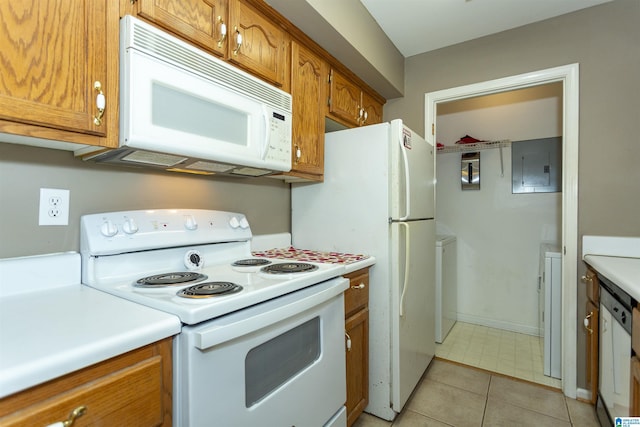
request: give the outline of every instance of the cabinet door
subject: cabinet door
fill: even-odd
[[[350,288],[346,290],[344,294],[345,304],[345,315],[348,316],[364,307],[368,306],[369,292],[369,278],[368,267],[367,269],[359,270],[344,276],[344,277],[349,279],[350,283]]]
[[[599,350],[599,308],[591,301],[587,301],[586,306],[586,315],[584,325],[586,332],[586,379],[587,387],[591,392],[591,403],[595,405],[598,389],[598,384],[599,362],[598,358]]]
[[[172,420],[172,339],[169,338],[124,354],[6,397],[0,400],[0,425],[4,427],[15,426],[44,426],[66,420],[74,409],[84,406],[86,410],[73,425],[84,426],[172,426]]]
[[[225,56],[227,43],[222,31],[222,25],[227,23],[226,0],[138,0],[138,8],[137,12],[139,16],[164,28],[169,31],[189,40],[210,52]]]
[[[630,398],[629,417],[640,417],[640,361],[636,355],[631,358],[630,374],[631,372],[630,379],[631,384],[630,387]]]
[[[584,276],[582,276],[582,281],[586,286],[586,292],[587,296],[591,301],[595,303],[599,302],[599,280],[595,271],[591,268],[587,268],[587,270]]]
[[[362,412],[368,403],[368,353],[369,349],[368,342],[368,323],[369,309],[365,308],[347,319],[345,324],[345,328],[347,336],[350,341],[351,346],[347,348],[346,355],[347,399],[346,405],[347,413],[347,425],[351,426]]]
[[[368,93],[364,92],[362,94],[362,106],[364,113],[361,121],[361,125],[367,125],[381,123],[383,116],[383,105],[378,102],[371,96]]]
[[[292,44],[291,91],[293,108],[292,123],[292,171],[313,174],[322,175],[324,170],[324,108],[326,97],[326,80],[328,66],[324,61],[304,46],[294,41]]]
[[[228,28],[229,48],[228,57],[230,61],[243,67],[273,84],[280,87],[284,86],[286,60],[287,34],[284,29],[265,17],[243,0],[230,0],[229,6],[230,24]]]
[[[0,119],[27,124],[100,136],[106,136],[109,119],[117,120],[117,116],[108,114],[99,120],[94,119],[99,115],[96,103],[98,92],[93,83],[98,81],[104,94],[110,89],[109,85],[117,85],[117,79],[107,80],[107,41],[109,25],[108,6],[106,1],[84,0],[71,1],[65,0],[23,0],[0,2],[0,38],[2,70],[0,74]],[[117,99],[106,98],[106,111],[117,111]]]
[[[328,112],[331,117],[344,124],[350,126],[359,126],[361,114],[361,93],[360,88],[340,73],[332,69],[330,79],[330,97],[328,107]]]

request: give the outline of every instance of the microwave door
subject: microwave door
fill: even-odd
[[[125,83],[122,89],[123,115],[121,134],[121,144],[134,148],[233,163],[240,157],[260,159],[264,154],[263,143],[266,137],[267,121],[261,104],[195,74],[131,49],[129,48]]]

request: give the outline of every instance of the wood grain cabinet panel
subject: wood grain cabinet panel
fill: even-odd
[[[629,417],[640,417],[640,361],[637,356],[632,356],[630,363],[631,363],[630,370],[630,396]]]
[[[362,92],[362,106],[364,114],[362,118],[361,125],[367,125],[381,123],[383,119],[383,105],[370,95],[366,92]]]
[[[596,404],[598,388],[599,364],[599,281],[596,272],[588,266],[586,274],[582,277],[582,281],[586,286],[586,292],[588,299],[586,306],[586,313],[584,321],[584,328],[586,335],[586,342],[585,346],[586,360],[585,369],[587,388],[591,393],[591,403]]]
[[[599,364],[599,310],[598,305],[591,301],[587,301],[586,306],[586,317],[585,321],[586,339],[586,377],[587,389],[591,391],[591,403],[594,404],[596,403],[598,388]]]
[[[382,122],[383,103],[379,101],[367,92],[351,79],[335,69],[331,69],[329,78],[330,88],[329,100],[327,107],[327,115],[338,122],[350,127],[355,127],[378,123]]]
[[[292,119],[292,175],[301,174],[310,174],[312,180],[322,180],[324,169],[324,112],[326,96],[326,77],[328,70],[328,64],[303,45],[293,41],[291,45],[291,90],[293,110]]]
[[[171,338],[162,341],[130,352],[13,395],[0,400],[0,423],[3,427],[18,426],[43,426],[66,420],[74,409],[84,406],[86,412],[77,418],[74,425],[81,426],[97,425],[114,426],[172,426],[172,411]]]
[[[345,292],[345,337],[347,341],[346,350],[346,377],[347,399],[346,403],[347,415],[347,425],[351,426],[363,412],[368,403],[368,390],[369,384],[368,380],[369,364],[369,312],[368,308],[369,282],[369,276],[368,267],[351,273],[345,276],[350,282],[349,288]]]
[[[94,145],[117,146],[117,108],[118,103],[117,44],[112,41],[118,30],[117,2],[86,0],[22,0],[0,2],[0,60],[3,64],[0,79],[0,131],[17,134]],[[106,107],[102,116],[99,112],[96,102],[100,91],[106,96]],[[75,136],[51,131],[52,129],[73,132]],[[27,126],[17,127],[8,122],[19,123]],[[113,131],[112,141],[104,139]],[[78,133],[93,137],[78,137]],[[97,81],[100,86],[99,90],[94,87]]]
[[[363,412],[368,403],[368,320],[369,312],[367,307],[346,319],[345,328],[347,334],[351,342],[351,346],[346,351],[347,398],[346,406],[347,410],[347,425],[351,426]]]
[[[285,85],[286,50],[288,43],[288,35],[284,29],[266,17],[244,0],[231,0],[229,4],[229,20],[230,24],[228,28],[229,49],[228,56],[229,61],[239,65],[277,86],[281,87]],[[241,44],[237,38],[241,36]]]
[[[200,47],[219,56],[226,56],[227,48],[226,34],[222,32],[223,25],[227,25],[227,0],[137,0],[137,14],[141,17],[160,26],[173,33],[189,40]]]
[[[328,106],[328,112],[329,116],[346,125],[353,127],[360,125],[361,109],[361,91],[359,87],[341,73],[332,69],[330,77],[330,96]]]

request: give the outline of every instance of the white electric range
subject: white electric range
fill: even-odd
[[[82,216],[81,224],[82,282],[94,288],[178,316],[183,324],[182,331],[174,341],[174,424],[180,426],[225,425],[346,425],[346,416],[343,405],[345,401],[344,312],[343,293],[349,282],[340,276],[345,272],[343,265],[303,262],[253,257],[250,250],[252,234],[248,221],[243,214],[206,210],[169,210],[164,209],[105,213]]]

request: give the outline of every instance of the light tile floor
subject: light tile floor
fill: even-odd
[[[461,322],[456,323],[442,344],[436,344],[436,356],[441,358],[484,369],[498,373],[561,389],[561,380],[543,375],[543,338],[514,332]]]
[[[567,398],[560,392],[547,386],[539,385],[447,361],[436,358],[432,363],[403,410],[393,423],[385,421],[364,412],[352,427],[413,427],[436,426],[500,426],[537,427],[552,426],[600,427],[592,405]]]

